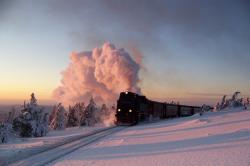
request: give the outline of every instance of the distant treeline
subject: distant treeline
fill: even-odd
[[[14,108],[20,107],[23,105],[0,105],[0,123],[6,121],[6,120],[8,117],[9,111],[10,113],[13,109]],[[45,108],[46,112],[50,112],[49,113],[53,110],[53,105],[44,105],[43,107]]]

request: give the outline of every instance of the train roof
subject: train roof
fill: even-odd
[[[119,99],[122,99],[123,97],[123,99],[128,97],[131,98],[132,97],[143,100],[147,100],[146,96],[140,95],[136,93],[127,91],[123,92],[121,92],[120,95]]]
[[[123,95],[133,96],[146,98],[146,96],[137,94],[137,93],[132,92],[128,91],[124,91],[126,92],[122,92],[121,91],[120,96]]]

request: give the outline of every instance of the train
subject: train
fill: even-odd
[[[162,119],[178,117],[190,116],[196,113],[202,112],[202,108],[198,106],[192,106],[176,104],[163,102],[159,102],[147,99],[146,96],[140,95],[132,92],[126,91],[125,92],[121,92],[118,101],[117,99],[116,118],[116,124],[119,125],[135,125],[142,121],[150,121],[156,119]]]

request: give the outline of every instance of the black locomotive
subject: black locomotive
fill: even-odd
[[[125,91],[127,92],[121,92],[118,101],[117,100],[116,121],[117,125],[134,125],[141,121],[155,119],[161,119],[173,117],[190,116],[198,112],[201,112],[201,107],[183,105],[175,104],[171,104],[153,101],[148,99],[144,96],[139,95],[135,93],[129,92]]]

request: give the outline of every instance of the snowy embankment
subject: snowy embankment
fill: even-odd
[[[47,136],[43,137],[23,138],[12,138],[12,139],[9,143],[0,145],[0,165],[2,165],[21,159],[48,149],[59,145],[63,143],[68,142],[77,138],[106,128],[108,127],[99,126],[97,127],[78,127],[68,128],[64,130],[58,130],[50,131]]]
[[[221,165],[234,166],[238,165],[245,166],[250,166],[250,109],[246,110],[238,110],[205,113],[203,116],[195,115],[191,117],[160,121],[156,123],[146,124],[131,127],[116,133],[86,147],[81,148],[66,156],[61,159],[50,164],[51,165],[107,165],[111,166],[146,165],[150,166],[155,165],[168,165],[172,166],[195,165]]]

